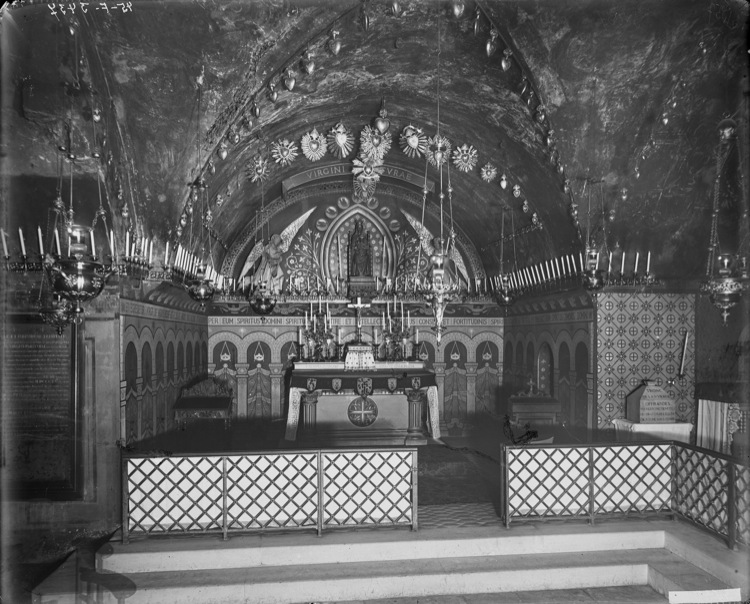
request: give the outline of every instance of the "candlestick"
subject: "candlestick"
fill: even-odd
[[[4,230],[0,229],[0,237],[2,238],[2,242],[4,254],[5,258],[9,257],[7,246],[6,238],[6,234]]]
[[[684,367],[686,352],[688,341],[689,332],[686,329],[685,334],[684,343],[683,348],[680,367],[678,375],[683,377],[684,373]]]
[[[19,230],[19,235],[22,253],[22,256],[26,257],[27,253],[26,255],[25,243],[22,229],[19,226],[18,232]]]
[[[54,237],[57,255],[59,258],[61,255],[61,250],[60,245],[59,234],[57,228],[55,228],[54,233]]]
[[[42,234],[40,225],[37,228],[38,240],[40,256],[44,257],[44,251]]]

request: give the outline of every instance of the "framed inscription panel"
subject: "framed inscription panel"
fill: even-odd
[[[81,402],[74,375],[80,371],[79,355],[81,350],[77,328],[68,326],[60,337],[51,326],[44,324],[38,315],[24,314],[7,314],[5,339],[2,343],[4,350],[2,417],[3,445],[6,466],[11,475],[11,497],[21,499],[34,499],[38,498],[64,500],[80,499],[82,492]]]

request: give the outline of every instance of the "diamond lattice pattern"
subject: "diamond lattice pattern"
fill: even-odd
[[[165,458],[132,458],[127,461],[128,487],[128,509],[129,517],[128,528],[130,532],[204,531],[222,528],[222,457],[185,457]]]
[[[412,452],[384,451],[380,452],[347,452],[322,454],[324,502],[323,507],[323,525],[400,524],[412,524]]]
[[[227,457],[227,523],[229,529],[246,529],[317,526],[317,454],[313,453],[298,454],[239,455]]]
[[[593,448],[595,497],[594,497],[595,513],[624,513],[669,510],[670,506],[672,478],[671,473],[671,444],[649,445]]]
[[[575,516],[587,514],[589,485],[588,472],[589,448],[541,448],[526,447],[517,449],[507,449],[509,468],[509,516]]]
[[[685,448],[678,445],[676,449],[676,472],[677,478],[676,501],[676,511],[685,516],[723,535],[728,535],[727,501],[728,465],[727,461],[706,453]]]
[[[737,508],[737,541],[750,546],[750,469],[746,466],[735,465],[735,483],[736,485],[735,496]]]

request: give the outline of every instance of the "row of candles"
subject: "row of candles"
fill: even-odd
[[[560,257],[517,270],[504,275],[513,290],[518,290],[528,289],[552,281],[582,275],[587,269],[582,252],[577,257],[573,254]],[[613,253],[609,251],[608,260],[597,251],[594,260],[588,268],[598,271],[605,269],[602,265],[606,263],[607,277],[611,276],[613,265]],[[503,289],[503,277],[494,275],[490,280],[491,288],[497,291]],[[620,269],[620,279],[625,275],[626,265],[626,254],[624,251],[621,256]],[[636,251],[633,268],[633,275],[637,276],[640,263],[640,253]],[[645,267],[645,275],[650,275],[651,252],[649,251],[646,258]]]

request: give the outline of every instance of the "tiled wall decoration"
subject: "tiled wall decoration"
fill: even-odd
[[[665,390],[675,400],[677,421],[692,422],[694,414],[694,390],[695,294],[639,293],[600,293],[598,297],[597,320],[597,365],[598,397],[597,401],[598,427],[603,430],[612,428],[612,419],[625,417],[625,396],[647,379]],[[682,377],[677,376],[682,363],[683,367]]]

